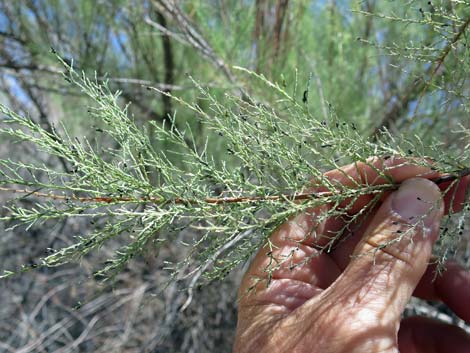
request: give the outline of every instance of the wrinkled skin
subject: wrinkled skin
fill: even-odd
[[[442,195],[448,184],[439,186],[428,180],[440,176],[437,172],[398,158],[383,160],[373,158],[368,164],[357,163],[325,174],[332,182],[351,186],[357,184],[378,185],[387,181],[378,176],[377,170],[382,170],[397,182],[402,184],[399,190],[384,195],[368,216],[352,225],[330,252],[320,251],[334,233],[343,228],[345,222],[344,218],[324,218],[318,217],[331,206],[326,205],[295,216],[276,230],[269,239],[273,245],[271,256],[281,261],[281,265],[273,273],[271,283],[267,286],[267,268],[271,260],[266,246],[260,249],[243,278],[239,291],[239,315],[234,352],[307,353],[401,352],[406,353],[470,353],[470,338],[461,328],[420,317],[413,317],[401,321],[401,316],[411,296],[444,302],[463,320],[470,321],[470,273],[453,263],[447,264],[447,270],[435,279],[435,265],[430,264],[432,248],[438,236],[441,217],[451,208],[459,212],[470,183],[469,177],[465,177],[446,194]],[[373,195],[364,195],[352,204],[347,200],[343,205],[351,216],[359,212],[372,200]],[[382,247],[386,242],[397,238],[397,234],[404,234],[401,239]],[[312,187],[311,191],[323,191]]]

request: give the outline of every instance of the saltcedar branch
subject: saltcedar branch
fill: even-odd
[[[458,28],[454,36],[443,49],[440,56],[437,59],[434,67],[430,66],[426,72],[426,74],[430,74],[430,78],[423,83],[423,79],[416,81],[416,84],[409,85],[406,90],[387,113],[386,113],[384,117],[373,133],[373,137],[376,138],[382,130],[384,128],[388,128],[400,117],[402,112],[408,105],[408,104],[418,96],[418,102],[412,115],[416,115],[418,107],[419,107],[423,96],[429,86],[437,74],[442,65],[454,46],[466,31],[470,24],[470,17],[468,17],[464,23]]]
[[[26,189],[17,189],[0,187],[0,191],[32,195],[38,197],[47,198],[55,200],[87,202],[108,203],[132,202],[139,203],[149,203],[160,204],[164,203],[185,204],[195,204],[199,203],[216,204],[223,204],[249,202],[268,201],[295,201],[313,199],[318,199],[326,197],[333,196],[334,192],[330,191],[322,192],[312,192],[292,194],[271,195],[263,196],[244,196],[234,197],[212,198],[206,198],[202,200],[195,200],[179,198],[169,199],[146,197],[137,198],[127,197],[111,197],[107,196],[89,197],[79,197],[75,195],[68,196],[64,195],[59,195],[52,193],[44,193]],[[453,181],[464,177],[470,175],[470,168],[465,168],[454,174],[447,174],[430,180],[437,184]],[[400,184],[381,185],[377,185],[376,191],[389,191],[397,189]]]
[[[438,58],[437,63],[432,71],[430,79],[426,83],[424,87],[421,91],[418,100],[418,102],[415,107],[413,114],[413,116],[416,116],[419,107],[425,92],[431,83],[437,73],[443,64],[446,58],[450,52],[453,47],[455,43],[457,43],[461,36],[463,35],[470,24],[470,17],[468,17],[466,21],[460,26],[457,32],[450,42],[447,45],[444,49],[440,57]]]

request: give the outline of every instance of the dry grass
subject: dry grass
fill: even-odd
[[[110,284],[105,285],[90,278],[93,268],[108,255],[104,252],[86,258],[77,266],[66,266],[54,269],[40,269],[2,282],[0,294],[0,352],[52,352],[56,353],[87,352],[230,352],[236,323],[236,288],[237,274],[233,274],[224,281],[195,292],[191,305],[183,312],[179,312],[187,297],[187,282],[174,282],[162,291],[168,279],[168,274],[160,268],[163,260],[175,259],[178,249],[162,249],[157,256],[137,259]],[[68,240],[79,225],[66,224],[60,227],[44,227],[27,232],[18,231],[14,234],[1,229],[0,264],[1,268],[9,268],[27,262],[53,243]]]

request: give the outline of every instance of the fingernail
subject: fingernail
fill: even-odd
[[[419,178],[412,178],[403,182],[398,190],[393,194],[392,205],[393,210],[401,216],[407,223],[414,224],[419,222],[423,222],[426,228],[430,228],[436,220],[436,217],[441,214],[442,200],[440,190],[437,185],[427,179]]]

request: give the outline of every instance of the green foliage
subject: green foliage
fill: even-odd
[[[59,159],[70,168],[63,171],[43,163],[0,160],[0,188],[17,192],[34,201],[30,206],[9,202],[1,219],[14,227],[25,224],[29,227],[73,217],[86,217],[101,224],[77,238],[75,244],[60,249],[20,269],[4,269],[4,277],[40,266],[51,267],[78,260],[90,252],[106,245],[111,238],[122,237],[127,242],[95,275],[106,278],[121,271],[128,261],[147,250],[154,251],[175,241],[181,229],[191,229],[190,240],[183,244],[186,261],[165,265],[178,276],[188,272],[198,280],[203,274],[208,281],[221,278],[252,255],[278,226],[293,215],[328,203],[336,206],[369,193],[378,195],[362,212],[367,213],[384,191],[397,188],[392,179],[385,185],[336,185],[324,176],[323,172],[356,162],[370,163],[370,157],[404,157],[454,177],[451,186],[467,173],[470,165],[468,76],[470,61],[468,45],[469,3],[465,1],[440,2],[429,8],[414,0],[406,7],[390,2],[378,3],[374,9],[353,4],[354,12],[333,2],[323,6],[317,16],[308,11],[309,3],[301,0],[291,10],[299,16],[278,51],[267,39],[269,32],[265,28],[257,38],[255,59],[250,59],[253,43],[251,36],[256,24],[251,21],[257,9],[237,1],[227,2],[235,17],[224,17],[224,10],[194,1],[187,4],[185,9],[200,26],[186,31],[206,37],[196,46],[189,35],[179,37],[182,44],[173,48],[181,66],[194,68],[187,77],[176,71],[173,79],[192,88],[180,93],[144,82],[145,94],[161,98],[159,103],[150,102],[146,108],[172,107],[171,115],[143,124],[134,114],[125,89],[114,94],[112,78],[119,70],[141,78],[152,73],[152,65],[140,66],[135,70],[119,63],[119,55],[110,60],[117,63],[110,72],[108,81],[100,71],[90,80],[91,59],[100,46],[94,43],[78,69],[59,57],[68,91],[81,94],[78,106],[86,100],[88,117],[94,129],[90,138],[73,136],[65,126],[47,128],[0,103],[0,134],[33,144],[34,148]],[[469,213],[468,199],[462,215],[450,214],[446,221],[438,255],[443,259],[456,249]],[[154,39],[138,36],[142,23],[137,23],[130,41],[137,49],[133,60],[146,62],[165,59],[151,51]],[[93,30],[93,8],[83,1],[80,12],[85,26]],[[347,217],[353,222],[346,207],[334,207],[324,217]],[[310,179],[325,192],[309,195]],[[104,23],[112,27],[116,25],[113,8]],[[323,250],[328,250],[342,234],[338,232]],[[161,1],[162,8],[171,14],[170,1]],[[141,18],[140,9],[130,13],[130,18]],[[154,66],[155,76],[161,77],[164,70]],[[235,34],[227,32],[227,24],[233,26]],[[142,104],[136,96],[135,105]]]
[[[170,240],[168,229],[182,223],[202,230],[202,234],[190,246],[188,262],[195,261],[208,270],[207,261],[211,266],[208,278],[219,278],[249,257],[275,228],[293,214],[327,203],[339,204],[350,198],[356,199],[366,193],[378,193],[394,188],[392,180],[390,185],[362,187],[358,184],[339,188],[321,175],[324,170],[337,168],[348,161],[368,162],[366,156],[408,156],[401,146],[391,147],[389,138],[374,144],[361,137],[354,125],[347,124],[331,114],[328,120],[319,121],[306,112],[306,108],[279,86],[254,73],[243,70],[259,79],[279,95],[276,106],[269,107],[231,97],[221,103],[199,85],[201,95],[209,102],[210,113],[204,112],[197,106],[182,102],[197,113],[202,123],[225,139],[229,153],[234,155],[236,167],[228,168],[223,160],[216,160],[197,148],[190,129],[183,131],[177,130],[173,119],[169,127],[154,125],[156,139],[170,140],[182,148],[171,151],[155,151],[145,132],[140,130],[117,103],[118,95],[107,91],[106,83],[100,84],[79,74],[64,62],[67,78],[97,103],[89,110],[93,118],[105,123],[105,133],[114,139],[118,147],[95,151],[86,139],[71,138],[65,131],[63,137],[56,132],[49,133],[27,118],[21,117],[2,105],[1,110],[7,117],[3,122],[0,132],[31,142],[45,152],[66,159],[75,168],[68,173],[60,173],[43,166],[27,165],[9,160],[2,161],[2,185],[13,184],[29,186],[31,195],[53,198],[42,203],[38,200],[33,208],[11,207],[4,221],[18,221],[29,226],[49,220],[70,217],[109,218],[104,227],[78,239],[76,244],[53,253],[32,266],[55,266],[74,260],[103,245],[110,238],[126,233],[130,235],[130,244],[116,252],[116,257],[95,275],[107,275],[122,268],[127,261],[140,253],[151,243],[156,247]],[[458,157],[448,154],[443,157],[439,150],[423,146],[414,155],[419,163],[427,164],[424,157],[433,158],[444,173],[458,171],[462,164],[454,165],[451,161],[468,157],[468,149]],[[300,204],[293,201],[312,176],[333,192],[320,198],[310,197]],[[179,168],[167,158],[167,153],[177,153],[183,167]],[[34,177],[36,170],[47,171],[48,182],[42,182]],[[53,192],[60,190],[63,194],[35,194],[32,190],[38,188]],[[33,178],[22,178],[20,173],[26,169]],[[346,215],[347,208],[327,215]],[[414,145],[413,141],[403,140],[400,146]],[[157,184],[150,181],[150,175],[156,175]],[[236,202],[229,201],[235,198],[249,198]],[[174,270],[180,270],[184,264],[178,264]],[[6,271],[5,276],[11,275],[14,271]],[[221,200],[211,204],[210,199]]]

